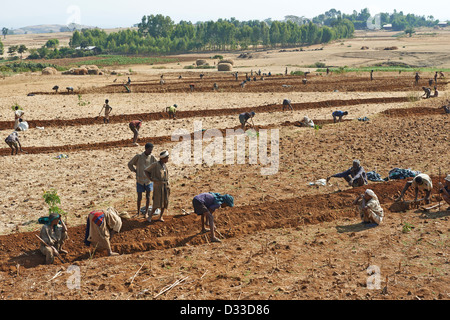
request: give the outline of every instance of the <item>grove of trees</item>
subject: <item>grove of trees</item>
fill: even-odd
[[[128,29],[108,34],[101,29],[86,29],[74,32],[69,44],[71,48],[95,46],[103,53],[126,54],[165,54],[198,51],[206,51],[246,49],[250,47],[268,47],[309,45],[329,42],[333,40],[352,37],[354,30],[353,23],[347,19],[339,17],[328,26],[319,26],[313,22],[298,24],[291,21],[271,21],[270,26],[267,22],[258,20],[246,21],[239,21],[233,18],[229,19],[220,19],[216,21],[199,22],[195,24],[184,21],[176,23],[168,16],[154,15],[144,16],[138,26],[137,30]]]
[[[392,29],[396,31],[403,31],[408,28],[427,27],[433,27],[438,24],[439,21],[432,16],[420,16],[412,14],[405,14],[401,11],[394,10],[392,14],[386,13],[370,13],[369,9],[365,8],[358,12],[355,9],[352,14],[345,14],[335,9],[331,9],[323,14],[313,18],[312,21],[320,25],[329,25],[338,18],[346,19],[352,22],[356,30],[368,29],[367,23],[368,19],[378,14],[380,15],[380,25],[382,26],[386,24],[392,24]]]

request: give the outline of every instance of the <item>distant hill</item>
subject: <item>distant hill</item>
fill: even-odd
[[[15,29],[9,31],[10,34],[32,34],[49,33],[68,32],[76,30],[87,29],[91,29],[96,27],[74,24],[66,25],[54,24],[46,24],[42,25],[29,26]]]

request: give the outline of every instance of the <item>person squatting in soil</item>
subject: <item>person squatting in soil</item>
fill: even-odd
[[[367,177],[366,173],[364,169],[360,164],[360,161],[355,159],[353,162],[352,167],[345,171],[340,173],[335,174],[327,178],[327,183],[332,177],[339,178],[343,178],[347,181],[350,186],[355,187],[363,186],[368,184]]]
[[[141,204],[142,200],[142,195],[145,191],[146,197],[146,204],[144,213],[144,219],[148,214],[149,207],[150,201],[150,194],[153,190],[153,184],[146,175],[144,171],[149,166],[157,161],[155,157],[151,154],[154,147],[150,142],[145,145],[145,151],[139,154],[137,154],[128,162],[128,167],[132,172],[136,173],[136,180],[137,202],[137,217],[140,213]]]
[[[364,194],[361,194],[354,200],[353,204],[357,206],[357,209],[359,213],[363,223],[375,223],[380,226],[384,217],[384,213],[377,196],[371,189],[366,189]]]
[[[194,211],[197,215],[201,216],[201,233],[204,233],[210,231],[211,237],[211,242],[221,242],[215,235],[216,228],[215,226],[213,212],[219,208],[230,207],[234,207],[234,198],[228,194],[222,195],[218,193],[209,192],[207,193],[202,193],[194,197],[192,201]],[[205,220],[210,229],[208,231],[205,227]]]
[[[67,228],[61,218],[61,215],[56,213],[52,213],[48,216],[39,218],[38,222],[43,225],[40,231],[40,238],[48,245],[41,244],[40,248],[40,252],[45,256],[45,260],[46,264],[53,264],[56,255],[63,253],[64,255],[68,252],[62,249],[64,243],[68,237],[67,234]]]
[[[417,202],[418,192],[421,191],[425,192],[425,198],[424,198],[418,201],[424,200],[428,204],[430,203],[430,199],[431,193],[433,186],[431,178],[426,174],[421,173],[414,177],[414,179],[410,181],[406,182],[406,183],[400,195],[396,200],[397,201],[402,201],[405,193],[410,187],[414,187],[415,195],[414,202]]]
[[[155,221],[159,221],[163,222],[163,215],[166,208],[167,210],[169,203],[170,192],[169,179],[169,173],[166,164],[169,160],[169,155],[168,151],[164,151],[160,153],[160,160],[151,164],[151,165],[144,170],[144,172],[149,180],[153,182],[153,195],[152,210],[147,220],[151,222],[151,218],[158,207],[161,211],[159,218]]]
[[[119,253],[113,252],[111,246],[110,242],[115,233],[119,233],[122,227],[122,221],[120,216],[116,210],[112,207],[110,207],[105,210],[99,210],[93,211],[88,214],[86,228],[84,243],[88,246],[93,245],[97,249],[103,249],[107,250],[109,256],[119,255]]]

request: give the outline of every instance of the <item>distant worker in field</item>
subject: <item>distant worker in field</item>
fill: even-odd
[[[175,104],[166,108],[166,112],[168,113],[170,119],[171,117],[174,121],[176,118],[177,106],[178,108],[177,104]]]
[[[434,76],[434,80],[435,84],[437,84],[438,72],[436,71]]]
[[[20,119],[23,119],[23,115],[26,113],[17,105],[14,108],[14,118],[15,116],[14,130],[18,130],[16,129],[18,128],[20,123]]]
[[[131,80],[129,76],[126,84],[129,86],[131,84]]]
[[[445,113],[448,114],[450,114],[450,106],[446,105],[445,105],[441,108],[443,108]]]
[[[421,191],[425,192],[425,198],[424,198],[418,201],[425,200],[426,204],[430,203],[430,198],[433,186],[431,178],[426,174],[421,173],[414,177],[414,179],[406,183],[400,195],[395,201],[402,201],[405,193],[410,187],[414,187],[415,195],[414,202],[417,202],[418,192]]]
[[[303,120],[300,123],[302,127],[309,127],[314,128],[315,124],[314,124],[313,120],[311,120],[308,116],[304,116]]]
[[[255,116],[255,112],[251,111],[253,112],[249,112],[241,113],[239,116],[239,120],[241,124],[241,127],[244,131],[246,126],[248,124],[253,128],[254,127],[253,118]],[[251,120],[251,124],[248,123],[248,121]]]
[[[146,194],[146,204],[144,214],[145,219],[148,213],[150,202],[150,194],[153,190],[153,184],[146,175],[144,171],[149,166],[157,161],[155,157],[151,154],[154,147],[152,143],[147,143],[145,146],[145,150],[142,154],[137,154],[128,162],[128,167],[132,172],[136,173],[136,180],[137,202],[137,217],[140,213],[141,204],[142,200],[142,196],[145,191]]]
[[[430,88],[433,84],[433,79],[429,79],[429,81],[428,81]]]
[[[168,208],[169,202],[170,192],[169,177],[169,173],[168,169],[166,165],[169,160],[169,155],[168,151],[164,151],[160,153],[160,159],[152,164],[144,170],[144,172],[149,180],[153,182],[154,189],[153,194],[152,210],[147,220],[151,223],[151,219],[156,209],[160,209],[161,211],[159,218],[156,221],[164,222],[163,217],[164,211]]]
[[[422,88],[424,92],[424,95],[423,93],[422,98],[426,99],[429,98],[430,98],[431,94],[431,89],[427,87],[422,87]]]
[[[104,124],[109,123],[109,119],[112,108],[109,104],[109,100],[107,99],[106,99],[104,104],[99,114],[99,117],[104,109],[105,111],[105,112],[103,120]]]
[[[21,144],[19,139],[19,135],[17,131],[14,131],[14,132],[7,136],[7,137],[5,140],[5,141],[11,149],[11,155],[14,155],[14,150],[16,155],[18,154],[18,151],[23,152]]]
[[[415,84],[418,85],[420,78],[419,73],[416,72],[415,77]]]
[[[370,79],[372,82],[373,78],[373,74],[374,70],[371,70],[370,73]]]
[[[216,91],[218,90],[218,86],[217,83],[214,83],[213,86],[213,90]]]
[[[291,104],[291,101],[287,99],[284,99],[283,102],[283,110],[284,112],[286,108],[287,109],[293,111],[293,108]]]
[[[84,243],[88,246],[93,245],[97,249],[103,249],[107,250],[109,256],[115,256],[120,254],[112,251],[111,242],[112,237],[117,233],[119,233],[122,227],[122,220],[119,214],[113,207],[110,207],[105,210],[97,210],[93,211],[88,214]]]
[[[134,145],[138,145],[137,143],[140,127],[141,129],[142,123],[143,121],[139,119],[140,120],[134,120],[129,123],[129,127],[133,133],[134,134],[133,139],[133,143]]]
[[[354,200],[353,204],[356,205],[363,223],[375,223],[380,226],[384,217],[384,212],[376,195],[371,189],[366,189],[365,193],[360,195]]]
[[[444,178],[444,183],[443,185],[440,181],[439,184],[440,189],[439,191],[442,195],[443,200],[450,206],[450,174],[446,176],[445,180]],[[450,210],[450,207],[449,207],[445,210]]]
[[[438,97],[438,93],[439,94],[436,86],[434,86],[434,93],[432,97]]]
[[[191,92],[193,92],[195,87],[195,85],[191,83],[189,86]]]
[[[343,111],[337,110],[336,112],[335,110],[332,114],[334,122],[334,123],[339,122],[341,122],[343,117],[347,115],[348,115],[348,113],[347,111]]]
[[[54,262],[55,256],[59,256],[62,252],[64,254],[68,253],[67,251],[62,249],[65,241],[68,238],[67,233],[67,228],[61,218],[61,215],[57,213],[52,213],[48,216],[39,218],[38,222],[44,226],[41,229],[39,237],[43,240],[44,243],[41,243],[40,250],[42,254],[46,256],[46,264],[51,264]]]
[[[360,164],[360,160],[353,160],[353,162],[352,167],[345,171],[337,174],[335,174],[327,178],[327,183],[332,177],[339,178],[344,178],[350,186],[355,187],[363,186],[368,184],[367,177],[366,173],[364,169]]]
[[[222,242],[217,238],[215,237],[215,233],[216,229],[213,215],[214,211],[220,208],[229,207],[234,207],[234,198],[230,195],[226,194],[222,195],[218,193],[209,192],[207,193],[202,193],[194,197],[192,202],[194,211],[197,215],[201,216],[201,233],[209,232],[205,227],[205,219],[207,224],[210,228],[209,230],[211,235],[211,242]]]

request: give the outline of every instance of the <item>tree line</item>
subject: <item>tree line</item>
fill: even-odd
[[[274,21],[269,24],[264,21],[255,20],[249,21],[239,21],[235,19],[220,19],[216,21],[199,22],[195,24],[185,21],[175,23],[170,17],[159,14],[144,16],[136,29],[128,29],[108,34],[104,31],[99,29],[86,29],[74,32],[69,44],[71,48],[86,48],[91,46],[96,47],[99,52],[119,54],[166,54],[199,51],[234,50],[242,50],[259,47],[267,48],[310,45],[324,43],[339,39],[352,37],[354,30],[353,23],[346,18],[338,18],[327,26],[320,26],[312,22],[299,25],[291,21]]]
[[[380,25],[392,24],[392,29],[396,31],[403,31],[409,28],[426,27],[434,27],[440,22],[432,16],[421,16],[413,14],[404,14],[403,11],[398,12],[395,9],[393,13],[379,13]],[[368,29],[367,21],[373,22],[375,14],[372,15],[367,7],[359,12],[355,10],[350,14],[341,13],[341,11],[335,9],[331,9],[323,14],[317,16],[312,19],[313,22],[322,25],[329,25],[338,18],[347,19],[352,22],[356,30],[361,30]]]

